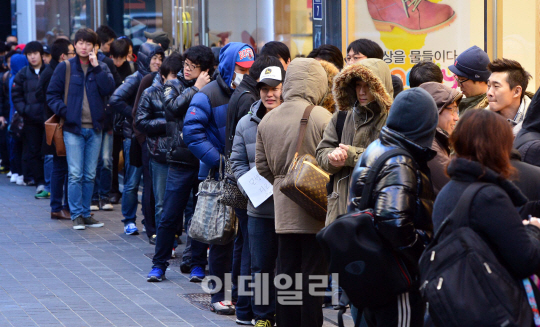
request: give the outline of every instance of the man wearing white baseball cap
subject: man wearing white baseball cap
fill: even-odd
[[[269,56],[268,62],[271,66],[264,68],[261,73],[257,85],[260,97],[251,107],[248,114],[241,118],[237,125],[230,158],[234,175],[237,180],[255,166],[255,149],[258,125],[266,113],[279,106],[282,102],[281,91],[285,73],[279,58]],[[242,262],[242,268],[246,264],[252,271],[241,271],[241,275],[251,275],[258,282],[262,282],[263,273],[271,277],[267,280],[273,281],[277,252],[277,235],[275,231],[274,208],[273,196],[256,207],[249,200],[247,210],[247,224],[241,226],[244,239],[242,261],[247,257],[251,262]],[[268,285],[263,285],[263,289],[267,287],[270,300],[267,305],[255,301],[251,301],[252,317],[246,317],[241,308],[242,296],[238,297],[237,312],[237,323],[242,324],[252,323],[245,318],[253,318],[256,322],[256,326],[273,326],[275,319],[275,294],[274,285],[271,281]],[[260,298],[261,289],[253,289],[253,299]],[[240,190],[244,192],[239,183]],[[247,226],[247,234],[245,230]]]

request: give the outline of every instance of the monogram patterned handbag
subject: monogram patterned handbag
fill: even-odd
[[[312,105],[306,108],[303,115],[294,159],[290,166],[288,171],[281,184],[280,191],[300,206],[318,220],[325,221],[327,212],[327,193],[326,186],[330,179],[329,174],[319,167],[315,158],[311,154],[298,155],[302,144],[310,114],[314,106]]]

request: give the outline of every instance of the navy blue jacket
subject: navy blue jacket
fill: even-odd
[[[93,67],[90,63],[86,76],[85,76],[81,66],[79,57],[77,56],[69,60],[71,67],[71,71],[69,89],[68,93],[67,106],[64,102],[64,92],[66,68],[66,63],[62,62],[56,67],[47,90],[47,102],[50,109],[65,120],[63,130],[76,134],[81,134],[82,106],[85,87],[91,112],[93,128],[97,130],[102,130],[105,116],[105,98],[114,92],[115,84],[114,79],[105,63],[99,62],[99,66]]]
[[[44,123],[44,118],[45,104],[36,98],[36,94],[40,77],[48,66],[43,63],[37,75],[31,66],[26,66],[18,72],[14,79],[11,93],[12,101],[16,111],[23,117],[26,123],[40,124]]]
[[[191,102],[184,121],[183,133],[185,142],[188,146],[189,150],[200,160],[199,179],[205,179],[208,175],[210,169],[219,166],[220,156],[224,154],[225,150],[226,126],[228,103],[233,91],[231,84],[236,63],[235,63],[238,52],[248,44],[236,42],[232,42],[223,47],[220,52],[220,62],[218,69],[220,73],[215,80],[211,82],[201,89],[193,98]]]

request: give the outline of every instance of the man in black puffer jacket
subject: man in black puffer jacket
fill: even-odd
[[[398,325],[398,321],[409,322],[408,326],[423,326],[425,304],[420,295],[418,281],[418,261],[428,240],[428,235],[433,229],[431,217],[435,197],[430,179],[430,173],[427,162],[435,157],[436,153],[431,148],[438,122],[438,113],[436,105],[429,93],[419,87],[401,92],[396,98],[390,109],[386,124],[381,131],[379,139],[370,144],[357,164],[352,174],[350,195],[352,207],[359,203],[369,170],[383,153],[398,148],[406,150],[411,156],[399,155],[389,158],[384,164],[375,182],[375,189],[369,202],[369,208],[373,208],[377,223],[376,226],[380,234],[392,247],[403,261],[412,279],[409,291],[388,299],[388,304],[376,308],[364,307],[364,316],[370,325],[377,326]]]
[[[122,199],[122,210],[124,226],[124,232],[128,235],[134,235],[138,234],[138,230],[135,224],[138,199],[137,194],[143,167],[136,167],[130,164],[130,150],[133,136],[132,121],[132,111],[139,86],[143,77],[152,72],[157,72],[161,65],[164,55],[164,51],[159,45],[147,43],[142,44],[138,53],[138,71],[126,78],[124,82],[112,95],[109,102],[110,107],[125,118],[123,131],[124,135],[124,152],[125,168],[124,187]],[[145,186],[143,193],[148,191]],[[147,205],[143,200],[143,206]],[[151,237],[150,241],[152,244],[153,240]],[[152,187],[148,184],[147,187]]]
[[[23,145],[23,167],[24,182],[31,185],[37,185],[36,193],[36,197],[44,197],[48,198],[48,193],[45,189],[44,170],[44,163],[41,151],[44,134],[44,113],[45,107],[44,102],[36,100],[36,91],[40,76],[47,66],[42,62],[43,47],[37,40],[27,43],[24,52],[30,64],[18,72],[14,79],[12,89],[12,100],[15,110],[24,118],[23,137],[22,143]]]
[[[167,177],[160,224],[159,223],[157,242],[153,259],[153,268],[146,279],[150,282],[157,282],[162,280],[174,246],[174,240],[182,221],[185,209],[191,194],[196,201],[195,195],[198,190],[198,182],[199,161],[191,152],[183,140],[182,133],[184,118],[193,97],[200,89],[210,82],[210,76],[213,71],[213,54],[210,48],[201,45],[190,48],[185,53],[183,59],[183,67],[178,74],[177,79],[170,80],[165,84],[163,106],[165,110],[165,117],[167,122],[166,131],[170,144],[166,156],[168,167]],[[181,271],[185,273],[189,272],[191,261],[191,241],[189,237],[182,259]],[[206,257],[206,249],[193,255]]]
[[[158,73],[155,77],[151,86],[147,88],[143,91],[139,101],[135,117],[135,126],[137,130],[146,135],[146,145],[150,158],[150,162],[153,191],[155,200],[155,228],[158,229],[160,221],[168,169],[166,154],[168,152],[169,140],[166,131],[166,127],[165,112],[163,106],[163,95],[164,83],[169,80],[176,80],[176,74],[180,71],[182,64],[182,58],[180,54],[175,52],[165,60]]]

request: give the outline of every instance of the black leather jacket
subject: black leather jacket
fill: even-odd
[[[123,126],[123,133],[125,138],[131,139],[133,135],[132,124],[132,110],[140,83],[144,76],[150,73],[150,62],[152,57],[158,53],[163,54],[162,48],[158,45],[150,43],[143,43],[138,53],[138,59],[137,63],[138,69],[135,73],[127,77],[124,81],[114,92],[109,101],[110,107],[117,113],[121,114],[125,119]]]
[[[167,154],[167,162],[170,164],[189,165],[198,169],[199,165],[199,161],[191,152],[183,140],[182,132],[185,115],[188,109],[193,96],[199,91],[194,85],[196,80],[186,81],[183,76],[182,70],[177,75],[178,79],[169,81],[165,84],[164,91],[164,99],[163,104],[165,111],[165,115],[167,123],[167,133],[170,143]]]
[[[163,85],[160,74],[157,74],[153,81],[152,86],[148,88],[142,93],[136,113],[135,124],[135,128],[146,135],[146,143],[150,156],[159,163],[166,164],[166,154],[168,150],[169,141],[166,132],[166,125],[165,114],[162,103]]]
[[[405,260],[409,272],[413,275],[418,274],[418,260],[433,230],[432,217],[433,204],[435,198],[430,179],[430,174],[427,162],[436,156],[436,152],[428,148],[424,148],[385,126],[381,131],[379,138],[370,144],[358,162],[352,174],[350,196],[351,209],[356,209],[356,205],[360,200],[369,169],[383,153],[399,147],[408,151],[414,159],[408,156],[399,155],[391,158],[386,162],[377,178],[370,205],[373,209],[376,217],[376,225],[380,233]]]

